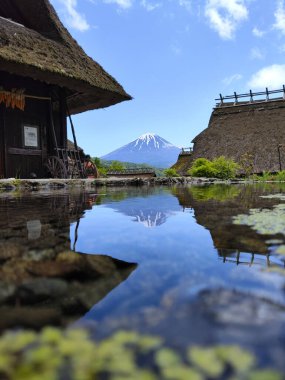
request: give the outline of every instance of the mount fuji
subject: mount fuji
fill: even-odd
[[[145,133],[135,140],[112,152],[108,154],[101,157],[104,160],[116,160],[125,162],[142,163],[148,164],[155,167],[160,168],[166,168],[172,166],[177,160],[180,150],[180,149],[161,137],[156,134],[150,133]]]

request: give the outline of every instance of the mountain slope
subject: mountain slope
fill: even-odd
[[[137,139],[114,151],[108,154],[101,157],[102,159],[107,160],[115,160],[128,162],[141,163],[145,163],[158,168],[165,168],[169,167],[175,163],[179,154],[180,149],[169,142],[163,138],[155,134],[147,133],[142,135]]]

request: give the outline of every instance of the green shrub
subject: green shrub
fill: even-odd
[[[246,178],[249,178],[253,172],[254,168],[254,155],[250,153],[246,152],[241,156],[239,160],[240,168],[242,172]]]
[[[212,161],[212,164],[216,172],[217,179],[218,178],[223,179],[227,179],[234,178],[237,174],[238,168],[239,170],[239,165],[231,159],[227,159],[226,157],[222,156],[220,156]]]
[[[199,158],[194,161],[192,166],[188,172],[186,173],[188,174],[195,177],[215,177],[216,175],[215,169],[214,168],[212,162],[204,158]]]
[[[175,169],[171,168],[167,168],[169,169],[165,169],[164,172],[165,176],[168,177],[177,177],[179,176]]]
[[[222,179],[229,179],[235,177],[240,166],[232,160],[228,159],[222,156],[211,161],[204,158],[199,158],[195,160],[192,166],[188,172],[189,175],[196,177],[214,177]]]
[[[279,172],[275,175],[274,179],[277,181],[285,181],[285,170],[283,170]]]
[[[200,158],[196,159],[193,163],[192,168],[202,167],[201,166],[212,164],[211,163],[211,161],[207,160],[209,159],[203,158]]]

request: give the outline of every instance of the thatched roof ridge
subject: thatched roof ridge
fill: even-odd
[[[61,23],[54,9],[48,0],[1,0],[0,5],[0,70],[19,75],[24,76],[66,88],[72,96],[67,102],[72,114],[92,109],[106,107],[131,98],[124,90],[122,86],[97,63],[91,58],[87,56],[83,50],[71,36]]]
[[[276,100],[256,104],[248,102],[247,106],[241,105],[237,105],[225,108],[215,108],[212,113],[208,127],[193,139],[194,147],[191,162],[197,158],[202,157],[210,159],[223,155],[240,163],[244,154],[252,155],[253,159],[253,172],[260,173],[264,171],[275,172],[285,169],[285,131],[284,127],[285,113],[285,100]],[[284,144],[284,148],[279,146]]]

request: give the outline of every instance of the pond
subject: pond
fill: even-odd
[[[99,189],[92,193],[64,192],[24,194],[2,193],[0,199],[0,259],[2,264],[0,271],[0,331],[18,327],[38,329],[48,325],[89,328],[94,339],[101,340],[122,329],[162,337],[167,346],[181,352],[191,345],[211,347],[218,345],[238,345],[254,353],[258,361],[258,368],[268,367],[285,372],[285,184],[221,184],[204,186],[109,188]],[[82,254],[75,257],[74,251]]]

